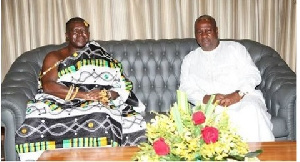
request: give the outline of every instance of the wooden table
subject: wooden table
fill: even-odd
[[[258,149],[262,149],[263,151],[263,153],[258,156],[259,160],[264,161],[296,161],[296,141],[280,141],[276,142],[272,142],[254,143],[249,143],[249,146],[251,151],[254,151]]]
[[[116,147],[114,148],[109,147],[105,148],[77,148],[69,149],[49,150],[44,152],[38,160],[56,161],[57,160],[63,161],[64,160],[68,160],[72,161],[77,160],[90,160],[97,161],[104,160],[109,161],[107,160],[120,161],[128,161],[132,160],[133,155],[140,149],[137,147]],[[257,157],[262,161],[268,160],[269,161],[279,161],[283,160],[288,161],[296,161],[296,141],[285,141],[279,142],[273,142],[253,143],[249,143],[250,151],[254,151],[261,148],[264,152]]]

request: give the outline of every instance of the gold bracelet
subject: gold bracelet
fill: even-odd
[[[74,88],[74,87],[75,86],[71,85],[69,90],[65,98],[65,100],[69,101],[67,100],[69,100]]]
[[[73,100],[78,92],[79,88],[80,87],[76,87],[75,90],[74,94],[73,95],[70,100]]]

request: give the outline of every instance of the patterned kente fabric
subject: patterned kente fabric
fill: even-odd
[[[89,101],[77,98],[68,101],[46,93],[40,88],[38,93],[33,100],[29,101],[27,105],[26,118],[24,122],[16,132],[16,149],[18,153],[25,153],[62,148],[87,147],[120,146],[136,145],[146,141],[145,130],[146,124],[140,113],[145,110],[145,106],[138,100],[132,91],[132,83],[123,74],[121,63],[114,59],[102,47],[93,41],[87,44],[85,48],[76,52],[58,64],[58,74],[59,78],[57,82],[64,85],[78,87],[80,91],[89,91],[95,89],[110,89],[118,92],[120,96],[115,100],[112,101],[106,106],[97,101]]]

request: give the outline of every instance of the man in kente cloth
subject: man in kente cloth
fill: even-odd
[[[34,99],[28,102],[26,112],[26,119],[16,131],[16,149],[21,160],[37,160],[43,151],[64,148],[122,146],[132,146],[146,141],[145,130],[146,124],[141,114],[146,108],[136,97],[132,91],[132,82],[127,79],[124,75],[121,63],[116,60],[97,43],[94,41],[89,41],[90,36],[89,25],[83,18],[76,17],[69,20],[66,24],[66,38],[68,45],[61,49],[49,53],[45,57],[39,79],[39,90]]]

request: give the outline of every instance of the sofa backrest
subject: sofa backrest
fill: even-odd
[[[99,43],[105,48],[107,52],[113,54],[111,55],[122,63],[125,75],[133,82],[133,90],[141,101],[145,104],[147,111],[165,112],[169,111],[170,106],[174,104],[176,97],[176,91],[179,87],[180,71],[181,63],[186,54],[187,54],[198,46],[195,39],[172,39],[170,40],[145,40],[123,41],[100,41]]]
[[[167,112],[174,103],[176,99],[176,91],[179,87],[180,71],[181,62],[188,53],[198,47],[198,46],[194,38],[188,38],[184,39],[172,39],[150,40],[141,40],[103,41],[96,41],[105,48],[107,52],[112,54],[114,58],[118,60],[122,63],[125,75],[133,82],[133,90],[137,96],[146,106],[146,111]],[[37,91],[37,78],[45,56],[48,52],[59,49],[66,45],[65,43],[60,45],[47,45],[24,53],[14,62],[7,75],[2,83],[2,94],[10,93],[18,93],[19,89],[13,89],[17,85],[25,82],[27,86],[25,94],[30,98],[33,98]],[[250,53],[252,58],[259,69],[262,75],[272,75],[264,73],[266,68],[274,68],[274,70],[285,72],[290,70],[286,64],[281,59],[279,55],[276,51],[269,47],[250,40],[235,40],[244,45]],[[264,78],[262,82],[258,88],[269,86]],[[36,83],[32,83],[33,77]],[[267,106],[271,104],[266,101]]]

